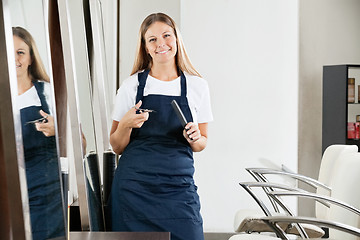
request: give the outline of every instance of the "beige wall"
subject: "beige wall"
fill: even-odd
[[[299,0],[299,7],[300,24],[299,67],[299,148],[298,169],[300,173],[317,178],[321,159],[322,143],[322,69],[323,65],[345,64],[360,64],[360,1],[356,0]],[[301,201],[299,204],[299,213],[312,215],[314,212],[314,205],[308,202]]]

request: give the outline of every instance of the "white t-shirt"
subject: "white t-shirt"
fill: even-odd
[[[187,97],[194,123],[206,123],[212,121],[213,117],[211,107],[209,89],[207,82],[202,78],[184,73],[186,78],[187,88]],[[119,89],[116,96],[113,113],[113,120],[118,121],[135,105],[138,83],[138,74],[134,74],[125,80]],[[180,96],[181,92],[180,77],[171,81],[162,81],[148,75],[144,91],[144,96],[154,94],[172,96]]]
[[[35,86],[32,86],[32,87],[22,94],[17,96],[16,100],[17,108],[20,110],[27,107],[34,106],[41,106],[41,102],[36,90]],[[46,82],[44,82],[44,94],[49,107],[50,113],[48,114],[53,115],[53,108],[51,98],[51,87],[50,83]]]

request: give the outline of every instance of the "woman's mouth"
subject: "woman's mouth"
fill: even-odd
[[[169,51],[171,50],[169,49],[167,50],[166,50],[155,52],[158,54],[164,54],[168,52]]]

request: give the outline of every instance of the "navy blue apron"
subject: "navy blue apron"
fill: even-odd
[[[65,236],[65,232],[61,194],[61,187],[59,173],[59,166],[56,148],[55,136],[47,137],[41,132],[36,130],[35,123],[26,123],[43,117],[39,114],[40,109],[49,114],[49,109],[44,92],[44,82],[36,81],[32,81],[35,87],[42,106],[30,106],[20,110],[21,117],[24,152],[25,160],[27,183],[29,199],[30,213],[33,240],[39,240],[52,238],[60,236]]]
[[[136,103],[142,99],[141,108],[153,109],[157,112],[151,112],[148,120],[138,129],[132,129],[130,140],[119,161],[113,182],[110,202],[112,231],[146,231],[171,232],[171,240],[204,240],[201,214],[200,213],[200,204],[196,186],[193,179],[194,167],[193,152],[188,142],[183,136],[183,129],[171,105],[171,101],[175,99],[189,121],[193,121],[186,95],[186,78],[181,72],[181,96],[151,95],[143,96],[149,69],[138,75],[139,86],[137,90]]]

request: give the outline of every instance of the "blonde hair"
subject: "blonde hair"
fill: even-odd
[[[13,27],[12,30],[13,32],[13,36],[17,36],[21,39],[29,46],[31,59],[32,63],[31,64],[28,68],[28,72],[30,76],[34,79],[38,80],[42,80],[48,82],[50,81],[48,76],[45,70],[45,68],[41,59],[34,40],[30,33],[26,30],[24,28],[17,26],[19,27]]]
[[[176,65],[181,71],[189,73],[189,74],[201,77],[201,76],[196,70],[193,66],[187,54],[180,32],[173,19],[167,15],[163,13],[153,13],[144,19],[141,25],[139,32],[138,42],[136,52],[135,60],[131,74],[132,75],[139,71],[152,68],[152,57],[147,53],[145,43],[145,34],[151,25],[156,22],[160,22],[164,23],[168,25],[173,29],[176,39],[177,48],[177,52],[175,57]]]

